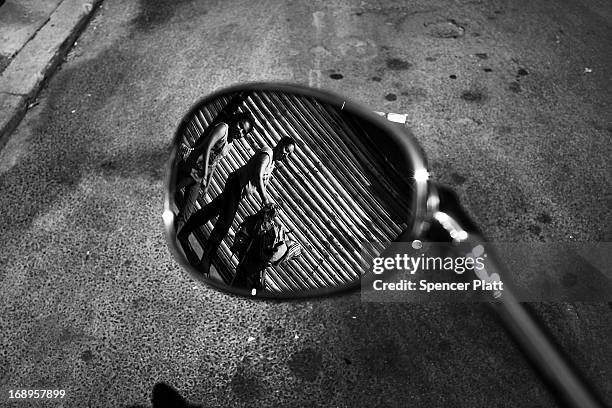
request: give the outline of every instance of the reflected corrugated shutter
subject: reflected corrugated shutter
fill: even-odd
[[[200,199],[195,208],[200,208],[221,192],[228,175],[241,166],[262,146],[274,147],[283,136],[292,136],[297,142],[296,150],[287,162],[276,167],[269,188],[269,193],[281,208],[279,219],[302,248],[302,256],[279,266],[268,268],[266,275],[267,288],[273,291],[283,291],[327,287],[351,282],[361,274],[364,242],[386,242],[394,240],[406,225],[396,220],[408,221],[410,204],[406,201],[410,194],[398,195],[397,188],[387,181],[390,170],[381,159],[370,151],[362,131],[353,120],[347,120],[342,113],[311,98],[272,92],[249,92],[237,105],[239,111],[249,111],[255,119],[256,127],[248,138],[234,142],[229,154],[220,163],[207,196]],[[221,263],[216,265],[222,279],[229,284],[233,277],[237,259],[229,250],[236,228],[247,217],[260,209],[259,195],[254,194],[243,199],[229,234],[224,240],[218,253]],[[186,128],[185,141],[190,147],[230,102],[230,98],[219,98],[213,103],[201,108]],[[195,234],[202,245],[212,229],[211,222]]]

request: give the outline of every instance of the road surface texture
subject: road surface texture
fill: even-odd
[[[480,304],[365,304],[357,292],[340,297],[294,302],[255,301],[221,293],[196,283],[169,255],[162,232],[163,169],[177,122],[198,98],[218,88],[244,81],[269,80],[296,82],[338,92],[377,111],[404,113],[427,154],[433,178],[454,187],[490,239],[509,242],[612,241],[611,137],[612,3],[604,1],[321,1],[105,1],[0,154],[0,275],[2,290],[0,301],[0,405],[9,407],[9,389],[66,389],[66,398],[51,404],[60,407],[150,407],[153,385],[163,382],[175,388],[186,400],[206,406],[347,407],[555,407],[558,403],[494,317]],[[607,303],[538,303],[529,306],[606,402],[612,405],[612,310]],[[44,402],[28,401],[29,406],[51,406]]]

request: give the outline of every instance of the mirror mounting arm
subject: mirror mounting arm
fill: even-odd
[[[535,363],[544,379],[555,389],[560,397],[569,407],[580,408],[594,408],[603,407],[593,391],[587,387],[584,381],[539,326],[506,285],[496,300],[488,303],[523,350]],[[429,229],[425,231],[424,238],[433,242],[454,242],[467,248],[487,247],[487,260],[485,264],[485,279],[493,277],[498,279],[504,276],[503,268],[491,248],[487,246],[482,234],[460,204],[456,193],[444,186],[430,183],[428,202],[428,212],[431,219]]]

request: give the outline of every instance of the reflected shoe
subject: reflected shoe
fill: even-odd
[[[188,238],[189,234],[185,232],[182,228],[177,234],[177,239],[185,252],[193,252],[193,250],[190,243]]]
[[[183,215],[181,211],[180,211],[176,214],[175,219],[175,226],[177,231],[179,231],[182,227],[184,224]]]
[[[204,253],[202,258],[198,264],[198,268],[204,275],[209,276],[210,272],[211,262],[211,255]]]
[[[213,240],[209,239],[206,243],[203,249],[202,259],[200,261],[197,268],[205,275],[209,277],[212,260],[216,253],[219,247],[220,242]]]
[[[177,238],[189,263],[194,266],[198,265],[199,261],[190,243],[188,238],[188,234],[184,233],[182,231],[177,234]]]

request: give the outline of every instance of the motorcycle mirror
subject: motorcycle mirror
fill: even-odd
[[[427,199],[427,173],[424,156],[411,133],[361,106],[331,93],[293,85],[265,84],[249,84],[222,90],[198,101],[181,121],[175,135],[167,171],[164,218],[168,242],[175,257],[196,279],[218,288],[239,294],[266,297],[301,297],[328,294],[359,286],[360,278],[364,271],[364,256],[373,256],[384,249],[382,243],[391,242],[408,233],[412,234],[419,220],[423,218]],[[373,241],[381,245],[364,245]]]
[[[393,124],[358,104],[321,90],[286,84],[255,83],[223,89],[198,101],[180,121],[175,134],[167,169],[163,217],[167,241],[174,256],[196,279],[222,290],[242,295],[270,298],[296,298],[330,294],[359,287],[368,272],[368,260],[388,250],[385,243],[404,242],[420,238],[429,241],[450,241],[472,254],[483,250],[484,240],[450,190],[430,182],[424,155],[410,131]],[[513,294],[506,288],[502,293],[493,290],[490,304],[508,330],[563,401],[573,407],[598,407],[602,405]],[[504,273],[494,256],[489,256],[477,276],[483,282],[496,283]]]

